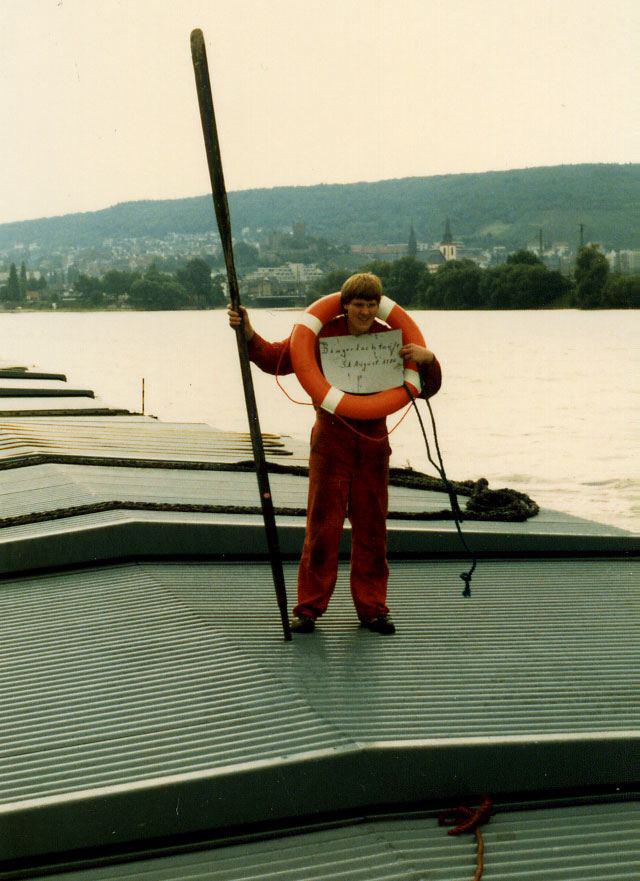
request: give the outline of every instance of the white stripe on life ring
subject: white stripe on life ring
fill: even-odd
[[[339,389],[331,385],[320,406],[327,411],[333,414],[336,410],[342,399],[345,393]]]
[[[419,392],[421,389],[421,384],[420,375],[417,371],[410,369],[404,369],[404,381],[413,385]]]
[[[315,316],[308,312],[304,312],[299,315],[297,319],[294,323],[306,326],[309,329],[316,335],[318,335],[324,324]]]
[[[377,316],[379,318],[383,321],[386,321],[390,313],[397,303],[385,295],[383,295],[380,301]]]

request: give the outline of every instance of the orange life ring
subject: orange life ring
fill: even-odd
[[[408,402],[407,393],[403,386],[365,395],[356,395],[344,392],[330,385],[321,371],[316,355],[316,340],[323,326],[342,312],[340,292],[322,297],[306,309],[296,321],[291,337],[291,359],[297,378],[316,406],[341,416],[362,420],[370,420],[386,416],[398,410]],[[391,327],[402,331],[403,344],[414,343],[425,346],[424,338],[418,326],[400,306],[388,297],[382,296],[377,316]],[[409,362],[405,364],[404,379],[414,396],[420,395],[420,377],[415,363]]]

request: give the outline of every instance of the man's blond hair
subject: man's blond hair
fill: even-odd
[[[343,307],[355,299],[361,298],[367,300],[374,300],[379,303],[382,296],[382,284],[380,278],[374,274],[369,272],[355,274],[346,279],[341,288],[341,303]]]

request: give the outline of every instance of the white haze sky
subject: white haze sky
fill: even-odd
[[[99,209],[123,201],[200,195],[209,189],[189,46],[190,29],[201,26],[205,35],[228,189],[331,183],[584,162],[633,162],[639,159],[638,90],[640,2],[634,0],[317,0],[0,0],[0,222]]]

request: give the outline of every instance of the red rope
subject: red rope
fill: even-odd
[[[367,440],[379,442],[386,440],[398,427],[407,415],[411,408],[411,404],[408,405],[401,417],[393,427],[386,433],[380,436],[372,436],[364,434],[356,429],[342,417],[336,413],[332,414],[335,416],[346,426],[358,436]]]
[[[292,330],[288,339],[284,345],[280,354],[276,368],[275,379],[279,388],[290,401],[296,404],[308,406],[314,406],[311,401],[302,402],[297,400],[290,396],[279,380],[280,373],[279,373],[283,358],[288,344],[290,348],[291,335],[294,331]]]
[[[448,832],[448,835],[455,836],[468,832],[474,832],[477,844],[476,853],[476,870],[472,881],[481,881],[484,868],[484,840],[479,827],[489,821],[493,808],[492,800],[487,794],[476,811],[464,805],[441,813],[438,818],[438,826],[453,826]]]
[[[462,805],[450,810],[442,812],[438,818],[438,826],[451,826],[455,828],[449,830],[448,834],[453,836],[472,831],[489,820],[493,809],[493,803],[491,798],[487,794],[484,798],[479,808],[475,810]]]

